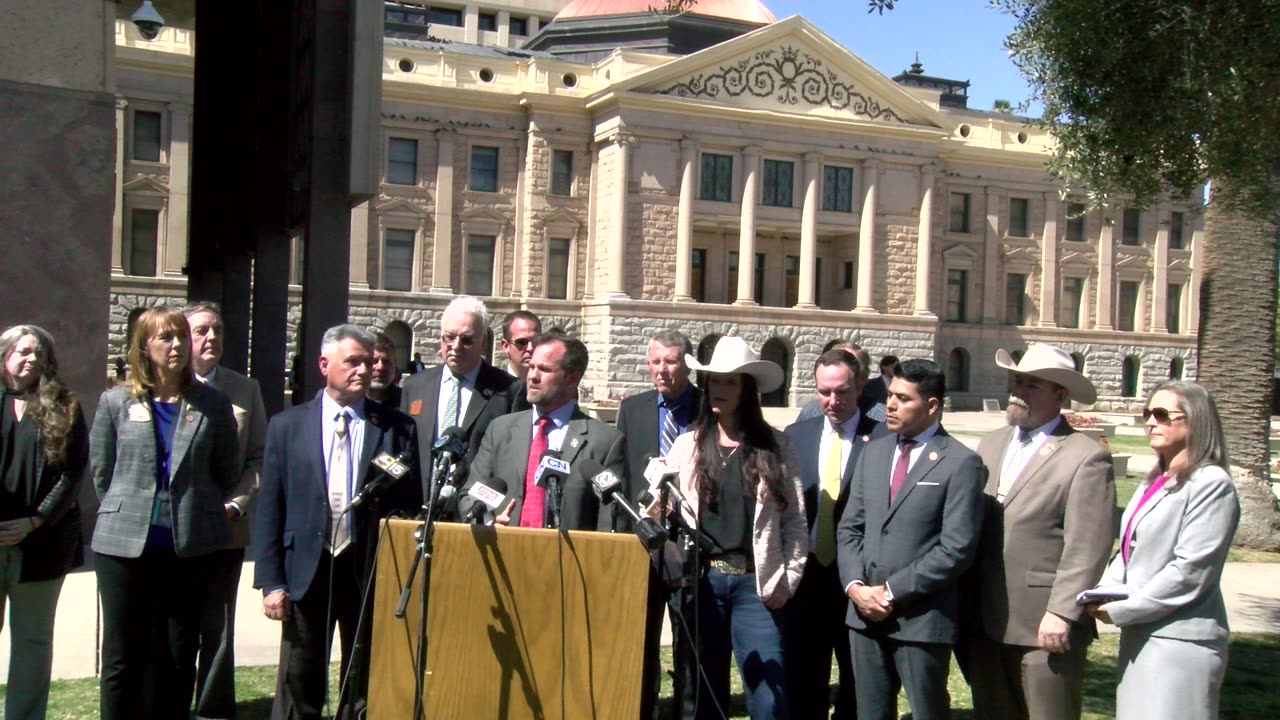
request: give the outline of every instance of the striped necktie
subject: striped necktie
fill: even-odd
[[[666,411],[662,426],[659,440],[660,448],[660,455],[664,457],[668,455],[672,445],[679,434],[679,429],[675,417],[675,411],[677,407],[677,403],[667,401],[663,401],[662,406]]]
[[[342,514],[350,500],[350,477],[349,438],[348,425],[350,418],[344,409],[336,418],[330,456],[328,479],[327,485],[330,503],[330,551],[336,557],[350,545],[350,517]]]

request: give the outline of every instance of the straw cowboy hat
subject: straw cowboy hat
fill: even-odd
[[[1042,343],[1031,343],[1025,353],[1016,364],[1008,351],[1002,349],[998,350],[995,357],[996,364],[1001,368],[1043,379],[1057,384],[1067,389],[1071,399],[1084,404],[1094,403],[1098,394],[1092,382],[1075,369],[1075,364],[1071,356],[1063,350],[1055,346]]]
[[[755,379],[758,391],[764,394],[780,387],[784,381],[784,373],[781,367],[770,361],[759,360],[759,356],[742,338],[734,336],[724,336],[716,343],[711,359],[706,365],[699,363],[693,355],[685,355],[686,363],[692,370],[721,374],[742,373],[750,375]]]

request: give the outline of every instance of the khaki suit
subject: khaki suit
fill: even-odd
[[[1079,718],[1086,645],[1097,635],[1093,621],[1074,600],[1078,593],[1094,586],[1105,568],[1115,535],[1115,491],[1109,454],[1098,442],[1074,431],[1066,421],[1061,419],[1009,488],[1002,503],[997,498],[1005,454],[1017,431],[1013,426],[993,432],[982,440],[977,451],[990,472],[986,488],[987,512],[979,558],[975,566],[975,598],[983,632],[966,646],[978,717],[1019,718]],[[1038,649],[1038,631],[1047,610],[1071,622],[1070,651],[1057,656]]]

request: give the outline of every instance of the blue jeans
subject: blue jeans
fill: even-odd
[[[697,625],[698,642],[702,672],[700,676],[697,720],[718,720],[729,715],[729,658],[732,651],[742,678],[750,717],[754,720],[787,720],[788,712],[783,645],[786,628],[786,615],[781,611],[771,611],[764,606],[757,593],[755,574],[731,576],[708,568],[703,570],[699,582]]]

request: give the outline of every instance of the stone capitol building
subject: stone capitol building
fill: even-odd
[[[1006,395],[1005,374],[992,363],[994,351],[1043,340],[1065,347],[1099,386],[1099,409],[1133,405],[1155,381],[1194,372],[1204,212],[1201,198],[1166,200],[1151,208],[1087,207],[1084,189],[1065,186],[1044,169],[1053,139],[1022,117],[966,107],[969,82],[926,74],[919,61],[890,78],[800,15],[778,21],[759,0],[697,0],[685,14],[655,13],[649,0],[406,0],[384,6],[379,194],[351,211],[350,319],[396,339],[403,369],[414,352],[435,361],[440,311],[454,293],[481,296],[496,334],[503,313],[522,307],[584,339],[591,351],[584,401],[628,394],[647,386],[644,362],[648,337],[662,327],[681,329],[705,350],[721,334],[739,334],[786,370],[788,383],[765,404],[800,405],[813,394],[811,365],[829,339],[850,338],[873,354],[933,358],[946,370],[952,406],[967,409]],[[141,39],[122,6],[115,25],[118,148],[109,355],[121,355],[129,322],[146,306],[183,302],[186,286],[195,29],[167,26],[154,42]],[[293,287],[290,331],[296,327],[301,288]],[[295,239],[293,279],[300,274],[301,242]]]

